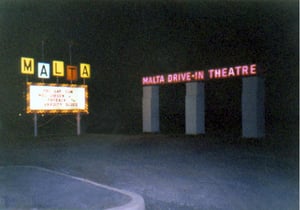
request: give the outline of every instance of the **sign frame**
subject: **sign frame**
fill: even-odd
[[[88,86],[86,85],[70,84],[66,84],[46,83],[37,83],[27,82],[26,87],[27,85],[26,100],[26,113],[49,114],[69,114],[80,113],[84,113],[88,114],[89,113],[88,108]],[[35,86],[52,87],[60,87],[65,88],[63,87],[72,88],[84,88],[84,108],[82,109],[74,108],[73,110],[72,108],[68,109],[31,109],[30,105],[30,95],[31,97],[30,88],[31,86]]]

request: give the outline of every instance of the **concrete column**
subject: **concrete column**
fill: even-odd
[[[185,124],[186,134],[190,134],[194,135],[199,134],[204,134],[205,132],[205,100],[204,83],[202,82],[193,82],[189,83],[186,83],[186,87],[185,108]]]
[[[264,78],[256,76],[257,77],[249,77],[243,78],[242,95],[242,132],[243,137],[248,138],[260,138],[265,136],[265,108],[264,104],[265,100],[265,95]]]
[[[159,86],[144,86],[143,89],[143,100],[142,104],[143,108],[143,132],[158,132],[160,131],[159,124]]]

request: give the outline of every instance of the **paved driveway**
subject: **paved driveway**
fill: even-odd
[[[94,210],[99,209],[122,210],[144,210],[144,200],[140,196],[133,193],[120,190],[84,179],[77,177],[71,176],[58,172],[34,166],[4,166],[0,168],[0,209],[68,209],[83,209]]]
[[[146,210],[169,209],[176,210],[197,209],[225,209],[248,210],[259,209],[268,210],[299,209],[298,156],[287,151],[262,145],[234,143],[230,144],[205,137],[175,137],[156,135],[125,136],[119,135],[86,135],[81,137],[55,138],[39,138],[15,144],[2,149],[0,160],[0,165],[34,165],[50,169],[74,176],[80,177],[139,194],[145,199]]]

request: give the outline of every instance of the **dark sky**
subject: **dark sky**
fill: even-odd
[[[17,113],[24,113],[25,105],[24,92],[25,76],[20,74],[20,56],[32,57],[42,62],[42,43],[44,39],[44,60],[50,62],[55,58],[69,63],[69,43],[72,43],[72,64],[83,62],[91,63],[92,77],[88,82],[90,93],[90,115],[86,117],[88,128],[91,132],[140,132],[142,112],[141,102],[142,96],[141,76],[159,73],[184,71],[249,63],[258,63],[266,72],[266,113],[267,123],[271,125],[278,121],[288,120],[294,123],[298,119],[299,41],[299,10],[298,1],[180,1],[173,0],[159,1],[42,1],[36,0],[22,1],[0,1],[0,30],[1,113],[2,127],[19,127],[32,118],[28,117],[19,118]],[[238,125],[240,118],[240,101],[241,79],[227,81],[211,81],[206,86],[206,109],[211,115],[207,117],[208,126],[221,121],[225,123],[233,121]],[[161,87],[161,108],[162,128],[166,130],[174,128],[183,130],[184,106],[184,86],[180,85],[173,87]],[[223,114],[230,111],[234,114],[228,119]],[[32,81],[37,81],[35,76],[28,79]]]

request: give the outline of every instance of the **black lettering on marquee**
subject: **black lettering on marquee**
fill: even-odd
[[[47,75],[48,77],[47,72],[45,66],[46,65],[43,65],[41,71],[40,75],[41,77],[44,73],[46,77]]]
[[[88,76],[88,71],[85,65],[82,72],[82,75],[86,75],[88,78],[89,74]]]
[[[28,64],[27,65],[25,58],[24,61],[24,71],[28,71],[31,72],[32,70],[32,63],[30,59]]]
[[[55,63],[55,73],[57,74],[61,74],[61,72],[57,71],[57,63]]]
[[[75,74],[74,76],[76,68],[74,67],[70,67],[71,78],[74,78]]]

